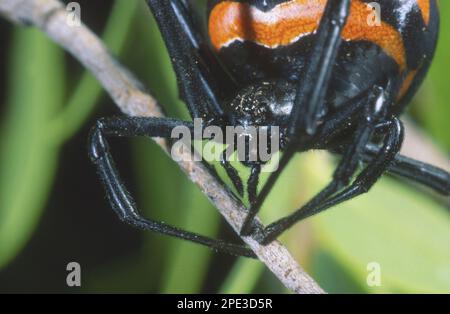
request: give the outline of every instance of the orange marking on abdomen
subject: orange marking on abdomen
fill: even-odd
[[[380,26],[373,25],[369,25],[368,20],[371,13],[366,3],[353,0],[352,2],[350,15],[342,33],[342,37],[346,40],[354,41],[361,40],[365,40],[374,43],[383,49],[385,53],[386,53],[394,59],[399,66],[401,71],[405,70],[407,66],[406,61],[406,54],[402,36],[399,32],[390,25],[382,21]]]
[[[409,90],[413,82],[415,77],[417,74],[418,70],[413,70],[409,72],[403,82],[399,90],[399,92],[397,96],[397,101],[401,100],[407,93]]]
[[[424,21],[426,25],[428,25],[430,20],[430,16],[431,12],[430,3],[431,0],[417,0],[417,3],[419,7]]]
[[[279,4],[269,12],[264,12],[246,3],[230,1],[224,1],[215,6],[210,15],[209,22],[209,31],[213,46],[218,50],[236,40],[243,40],[251,41],[270,48],[275,48],[281,45],[287,45],[300,36],[309,34],[317,29],[318,23],[323,11],[325,0],[296,0]]]
[[[214,7],[209,18],[209,34],[213,45],[217,51],[235,41],[250,41],[269,48],[275,48],[279,46],[287,46],[302,37],[314,33],[318,28],[327,0],[291,0],[278,5],[268,12],[264,12],[248,4],[234,1],[223,1]],[[367,5],[359,0],[353,0],[351,4],[351,11],[347,23],[342,32],[343,39],[350,41],[365,40],[375,43],[396,61],[402,71],[406,68],[406,62],[405,51],[401,34],[388,24],[383,22],[380,26],[370,26],[368,22],[370,11]]]

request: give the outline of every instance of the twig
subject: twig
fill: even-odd
[[[0,0],[0,14],[15,23],[25,25],[32,25],[40,29],[59,45],[69,52],[91,72],[109,94],[120,109],[126,114],[132,116],[148,116],[159,117],[163,116],[162,112],[157,103],[145,90],[142,84],[126,69],[115,60],[110,54],[99,38],[83,25],[78,27],[70,26],[67,22],[67,12],[61,2],[57,0]],[[242,237],[243,241],[255,252],[258,257],[278,278],[287,288],[296,293],[325,293],[318,284],[302,269],[283,245],[277,241],[263,247],[250,237]],[[171,156],[183,161],[177,162],[191,180],[200,187],[201,191],[210,199],[236,232],[240,229],[246,215],[243,205],[230,194],[209,172],[201,162],[189,161],[193,158],[182,158],[188,156]],[[164,141],[157,140],[158,144],[167,151],[167,147]]]

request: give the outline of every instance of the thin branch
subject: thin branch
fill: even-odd
[[[15,23],[25,25],[32,25],[40,29],[54,41],[74,56],[86,68],[95,76],[123,113],[132,116],[146,116],[159,117],[163,116],[162,112],[157,103],[145,90],[142,83],[112,57],[99,38],[83,25],[78,27],[70,26],[67,22],[67,12],[61,2],[56,0],[0,0],[0,14]],[[286,248],[277,240],[263,247],[250,237],[242,237],[243,241],[255,252],[258,257],[278,278],[287,288],[296,293],[325,293],[320,287],[298,264]],[[177,163],[192,181],[199,186],[201,190],[212,202],[237,233],[240,229],[246,215],[244,206],[224,188],[220,182],[215,179],[201,162],[187,161],[193,159],[186,156],[171,156],[183,161]],[[164,141],[157,140],[158,144],[167,152],[167,147]],[[186,149],[184,154],[188,154]]]

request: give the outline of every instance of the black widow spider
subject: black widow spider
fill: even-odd
[[[419,86],[431,62],[437,39],[439,19],[435,0],[423,1],[379,1],[384,13],[382,23],[367,30],[356,14],[367,7],[368,0],[273,0],[209,1],[209,32],[217,53],[213,53],[191,15],[188,0],[147,0],[167,46],[177,78],[180,94],[188,107],[192,118],[203,118],[203,127],[214,125],[223,129],[228,125],[279,126],[282,156],[278,167],[257,194],[262,161],[244,161],[244,165],[251,168],[247,188],[250,206],[241,234],[254,236],[260,243],[267,244],[297,222],[368,191],[386,171],[421,183],[444,195],[450,195],[450,174],[439,168],[399,155],[404,133],[402,124],[398,117]],[[199,243],[231,254],[254,257],[253,253],[244,246],[213,239],[179,229],[164,223],[146,219],[139,214],[135,203],[119,177],[106,141],[106,137],[139,136],[170,138],[172,129],[181,125],[193,128],[192,122],[168,118],[115,117],[100,119],[90,134],[90,156],[96,166],[112,207],[120,218],[131,225]],[[271,224],[262,230],[253,224],[254,218],[278,177],[294,154],[313,149],[323,149],[342,156],[330,184],[294,213]],[[239,193],[243,195],[243,185],[237,171],[223,158],[221,162]],[[276,33],[287,18],[305,33],[295,33],[290,41],[286,42],[286,32]],[[313,17],[313,23],[308,23],[306,16]],[[283,42],[278,42],[276,36],[283,36]],[[304,30],[309,24],[314,29]],[[365,166],[359,171],[360,163]]]

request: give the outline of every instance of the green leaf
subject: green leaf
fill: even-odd
[[[233,267],[222,286],[220,293],[229,294],[234,294],[251,293],[255,288],[265,269],[265,265],[261,261],[240,257],[235,263]]]
[[[366,290],[355,282],[354,276],[351,275],[347,269],[343,267],[340,263],[336,261],[332,254],[319,247],[314,252],[312,255],[313,260],[312,262],[314,266],[310,273],[318,284],[328,293],[364,293]]]
[[[200,245],[186,241],[178,240],[173,243],[167,256],[162,279],[162,286],[160,290],[163,293],[200,293],[209,267],[209,263],[214,252],[210,249]],[[216,238],[219,228],[220,217],[216,210],[196,186],[189,182],[186,182],[180,196],[179,208],[167,209],[176,211],[178,216],[177,223],[184,229],[215,238]]]
[[[8,111],[2,123],[0,146],[0,268],[6,265],[24,246],[35,229],[46,203],[56,169],[59,150],[62,144],[80,128],[91,112],[101,93],[101,88],[89,73],[84,74],[68,105],[63,109],[65,89],[64,55],[62,50],[52,43],[38,30],[17,29],[14,34],[13,46],[11,50],[10,86],[9,90]],[[106,27],[104,37],[106,42],[114,52],[118,52],[123,48],[129,25],[138,3],[117,0]]]
[[[18,29],[14,32],[9,75],[9,97],[7,106],[8,112],[2,122],[0,166],[0,267],[5,266],[20,250],[25,244],[36,227],[45,204],[55,172],[57,160],[57,147],[48,139],[47,124],[59,107],[63,104],[64,86],[64,57],[62,51],[48,40],[43,34],[36,30]]]

